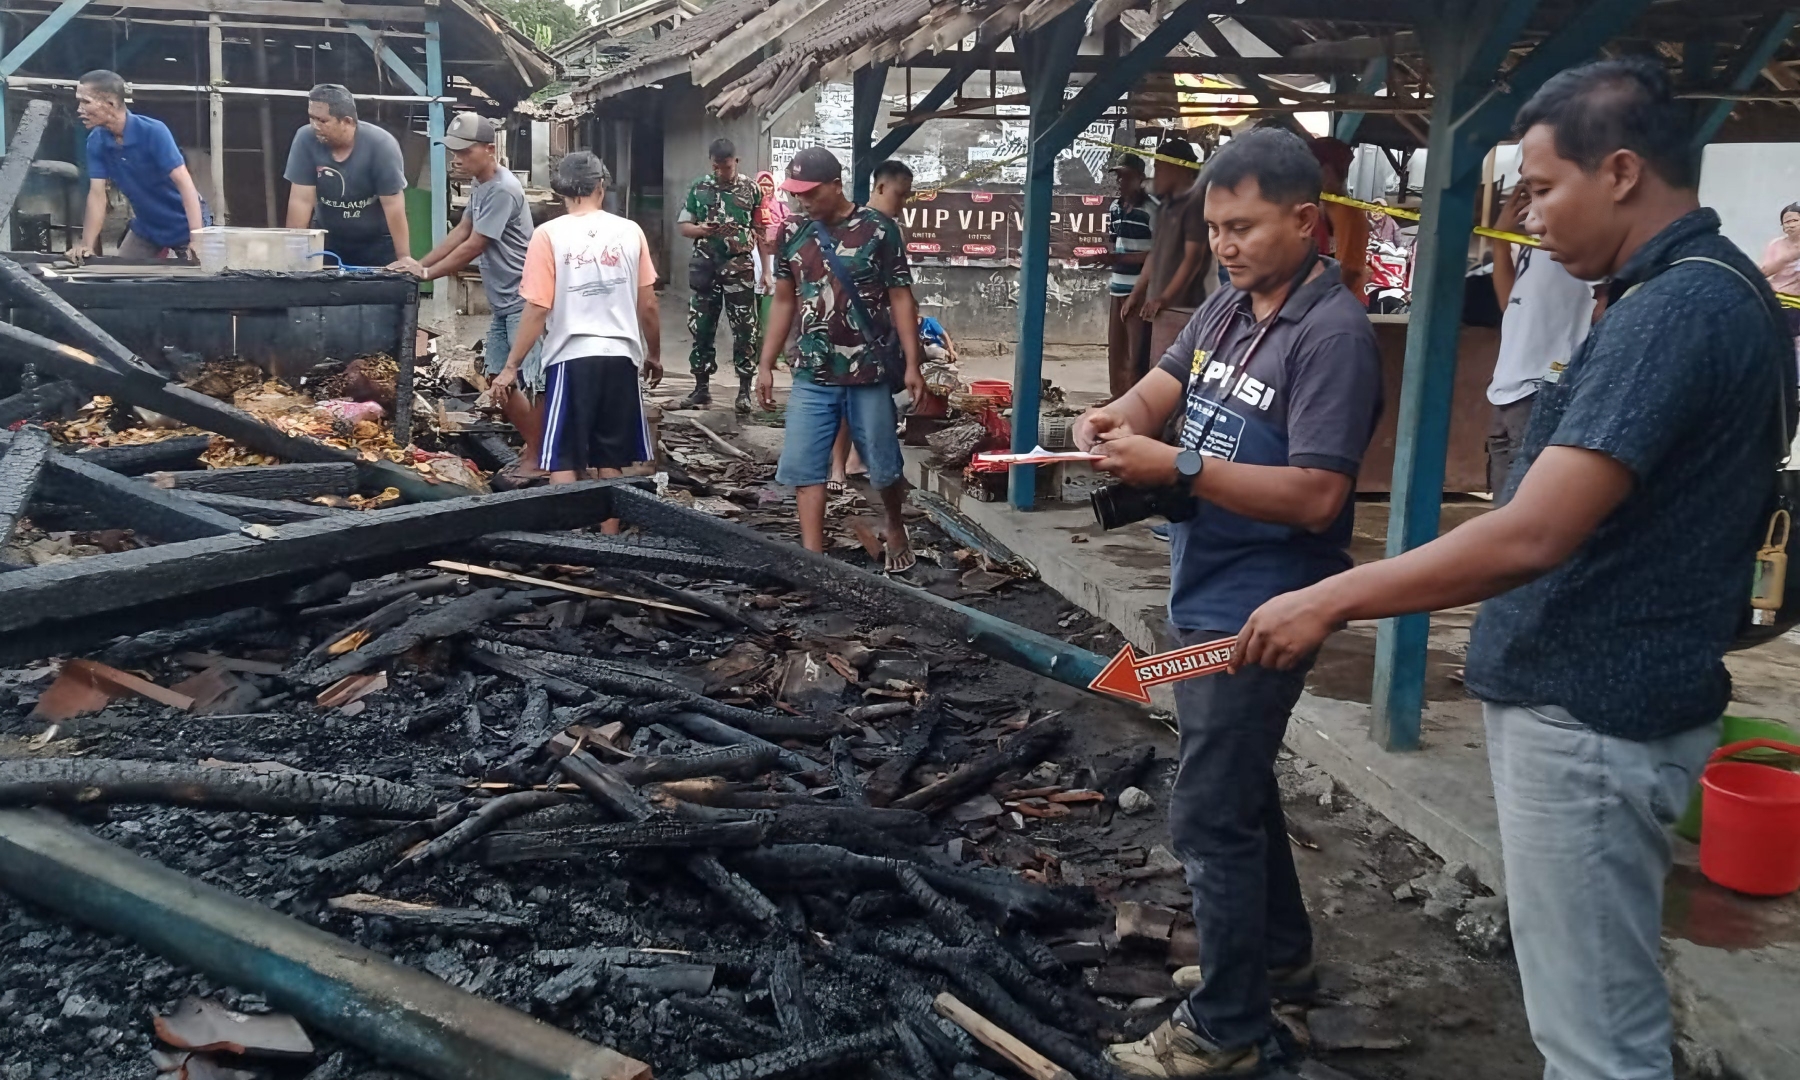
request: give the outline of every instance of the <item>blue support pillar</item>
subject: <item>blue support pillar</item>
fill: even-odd
[[[1530,13],[1530,3],[1520,0],[1496,12],[1445,4],[1443,19],[1421,23],[1420,30],[1434,74],[1434,106],[1399,409],[1387,549],[1391,558],[1437,537],[1474,200],[1481,161],[1498,139],[1504,136],[1518,107],[1554,73],[1587,59],[1648,7],[1648,0],[1592,0],[1499,81],[1496,70]],[[1388,750],[1418,748],[1429,631],[1428,614],[1384,620],[1377,631],[1371,737]]]
[[[1027,452],[1037,443],[1044,327],[1047,304],[1049,239],[1056,159],[1070,139],[1054,142],[1042,137],[1062,114],[1069,73],[1084,34],[1090,0],[1082,0],[1047,24],[1017,41],[1030,107],[1030,118],[1019,279],[1019,338],[1015,356],[1012,420],[1012,450]],[[1035,467],[1015,467],[1010,474],[1009,502],[1017,509],[1031,509],[1035,500]]]
[[[7,142],[6,85],[8,77],[14,75],[46,42],[71,21],[88,4],[89,0],[63,0],[62,4],[47,16],[10,51],[5,48],[4,26],[0,24],[0,153],[4,152]]]
[[[426,93],[433,98],[428,107],[428,132],[430,140],[432,247],[442,242],[448,230],[448,175],[447,152],[442,142],[445,132],[445,108],[441,99],[446,96],[442,54],[440,22],[436,7],[431,7],[426,24],[426,58],[427,64]]]
[[[879,119],[888,69],[886,64],[877,64],[858,70],[853,77],[853,201],[861,205],[869,199],[872,172],[879,159],[873,153],[873,130]]]

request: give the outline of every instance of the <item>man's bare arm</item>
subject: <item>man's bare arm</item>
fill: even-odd
[[[311,227],[316,204],[317,188],[309,185],[291,184],[286,216],[286,227],[290,229],[305,229]]]
[[[406,216],[404,192],[378,197],[398,257],[409,257],[411,253],[410,226]]]

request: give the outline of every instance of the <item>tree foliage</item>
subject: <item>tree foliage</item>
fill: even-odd
[[[545,49],[580,32],[590,24],[584,13],[562,0],[489,0],[489,6],[509,21],[515,28],[528,37],[541,49]]]

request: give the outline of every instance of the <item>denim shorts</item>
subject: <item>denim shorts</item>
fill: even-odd
[[[877,490],[888,488],[902,478],[904,466],[897,430],[897,410],[886,385],[821,385],[801,376],[795,378],[787,406],[784,443],[776,474],[777,483],[792,487],[822,485],[830,478],[831,450],[841,422],[847,419],[853,443],[867,469],[870,486]]]
[[[500,373],[509,355],[523,315],[523,310],[510,314],[492,316],[485,340],[484,353],[484,371],[490,378]],[[542,362],[542,340],[541,335],[521,363],[518,385],[536,393],[544,390],[544,370]]]

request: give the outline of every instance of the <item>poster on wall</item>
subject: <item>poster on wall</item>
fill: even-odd
[[[802,139],[785,137],[770,137],[771,153],[771,171],[778,180],[784,176],[787,166],[792,159],[805,144]]]
[[[916,258],[1019,260],[1023,219],[1023,194],[976,191],[940,191],[919,194],[903,208],[900,222],[908,253]],[[1052,200],[1050,259],[1067,260],[1106,253],[1112,249],[1105,228],[1110,195],[1055,195]]]

